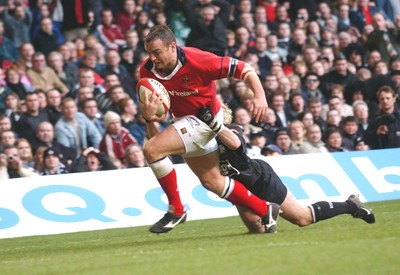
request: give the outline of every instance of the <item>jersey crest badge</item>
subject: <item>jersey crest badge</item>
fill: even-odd
[[[189,80],[188,75],[187,77],[186,75],[182,77],[183,84],[184,83],[188,83]]]

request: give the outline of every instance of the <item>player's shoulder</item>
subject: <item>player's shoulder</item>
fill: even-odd
[[[186,60],[194,61],[192,60],[198,61],[204,64],[205,63],[204,60],[211,59],[220,58],[222,58],[218,56],[210,52],[209,52],[192,47],[181,47],[182,52],[184,55]],[[178,51],[178,56],[179,54],[179,49]]]

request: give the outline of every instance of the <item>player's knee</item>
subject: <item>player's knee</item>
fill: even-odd
[[[159,159],[157,150],[156,150],[154,146],[151,146],[151,145],[149,142],[144,144],[143,151],[145,157],[148,163],[152,163],[158,160]]]
[[[219,184],[215,181],[213,181],[206,179],[202,179],[201,182],[202,186],[206,188],[208,190],[220,196],[222,192],[223,188],[223,185]]]
[[[295,224],[299,226],[300,227],[304,227],[309,225],[313,222],[308,217],[304,216],[302,216],[298,217],[295,221]]]

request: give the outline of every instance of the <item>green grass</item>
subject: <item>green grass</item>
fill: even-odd
[[[148,227],[141,227],[85,232],[79,233],[6,239],[0,240],[0,274],[398,274],[400,267],[400,200],[367,204],[375,211],[377,223],[372,225],[345,215],[304,228],[299,228],[281,219],[279,221],[278,234],[248,234],[238,217],[234,217],[186,222],[167,234],[155,235],[148,232]]]

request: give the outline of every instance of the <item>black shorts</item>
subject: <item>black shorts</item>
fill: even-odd
[[[251,160],[258,162],[262,168],[262,174],[258,181],[248,189],[254,194],[260,198],[267,201],[272,202],[279,204],[282,204],[286,197],[287,193],[287,187],[283,183],[270,165],[266,162],[262,160],[258,159]]]

